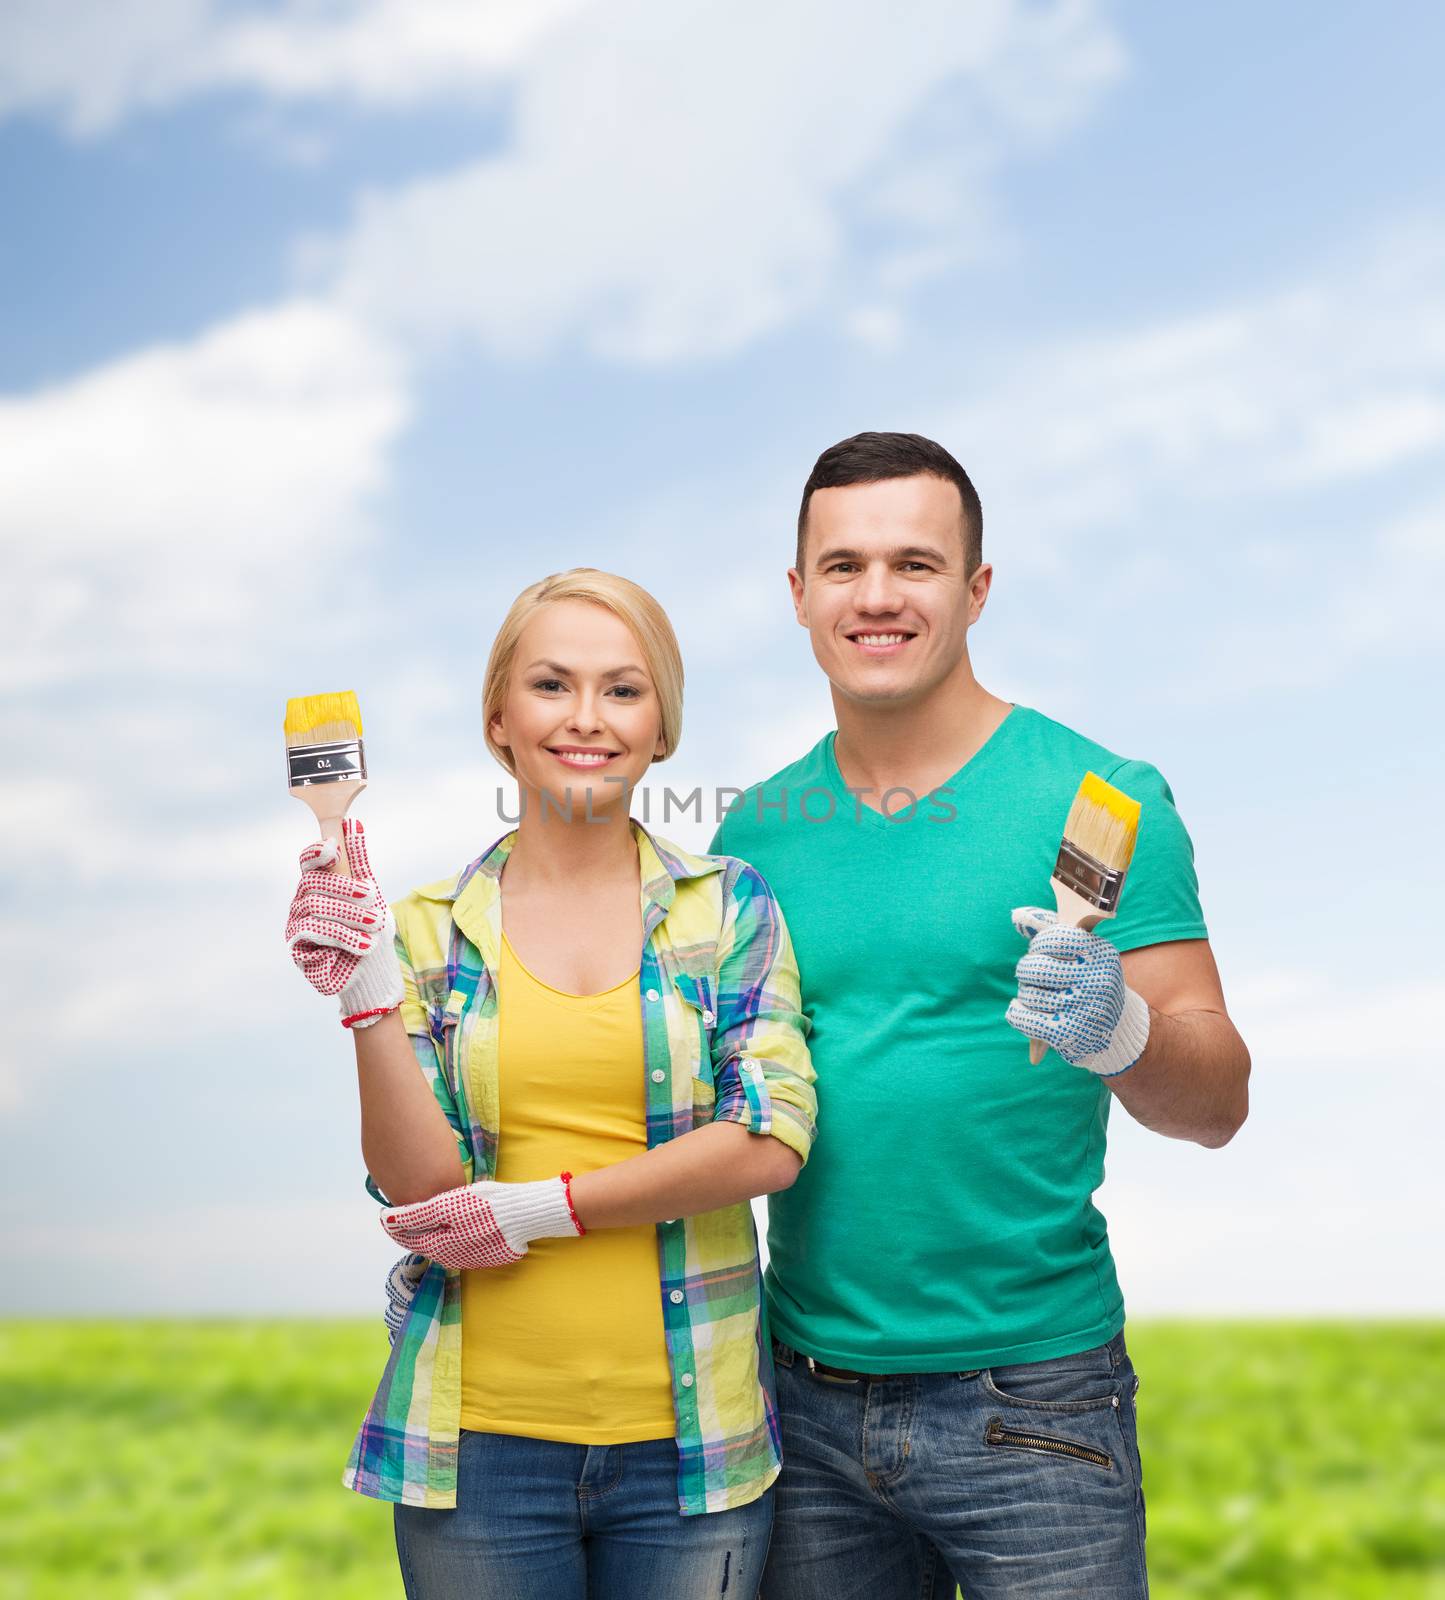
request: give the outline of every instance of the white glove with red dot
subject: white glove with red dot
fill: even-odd
[[[407,1248],[451,1268],[465,1269],[504,1266],[520,1260],[532,1240],[544,1237],[577,1237],[584,1231],[573,1210],[570,1195],[571,1173],[564,1173],[558,1178],[533,1182],[508,1183],[485,1180],[446,1191],[423,1201],[382,1211],[381,1220],[386,1233]]]
[[[366,1027],[400,1006],[404,990],[394,946],[395,921],[371,873],[362,824],[347,818],[342,825],[351,877],[326,870],[340,857],[336,843],[321,839],[303,849],[300,856],[301,878],[290,907],[285,936],[296,965],[319,994],[339,995],[343,1025]]]

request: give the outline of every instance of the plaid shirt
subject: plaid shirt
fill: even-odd
[[[654,837],[633,822],[640,858],[644,943],[640,974],[647,1145],[655,1147],[711,1121],[730,1121],[782,1141],[806,1159],[814,1136],[816,1103],[794,954],[778,905],[758,872],[735,857],[693,855]],[[771,1356],[762,1325],[759,1260],[751,1207],[741,1204],[656,1225],[662,1306],[677,1426],[679,1510],[685,1515],[724,1510],[754,1501],[776,1477],[781,1462]],[[402,1016],[422,1070],[454,1133],[467,1182],[495,1174],[499,1122],[497,973],[500,957],[502,868],[517,836],[507,835],[457,876],[414,892],[394,907],[405,989]],[[432,1262],[420,1283],[342,1477],[347,1486],[377,1498],[439,1508],[455,1506],[461,1379],[461,1273]]]

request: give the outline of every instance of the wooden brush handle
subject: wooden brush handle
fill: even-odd
[[[332,783],[308,784],[290,791],[311,809],[316,816],[322,838],[336,842],[339,852],[337,860],[328,870],[339,875],[351,876],[342,827],[342,820],[356,797],[366,786],[364,779]]]
[[[1100,912],[1098,908],[1057,879],[1052,879],[1058,913],[1056,925],[1092,931],[1097,924],[1106,919],[1106,914]],[[1050,1046],[1043,1040],[1031,1039],[1029,1045],[1029,1061],[1035,1065],[1041,1063]]]

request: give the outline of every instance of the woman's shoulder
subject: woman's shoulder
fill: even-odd
[[[738,856],[722,852],[697,852],[688,850],[655,834],[649,834],[648,838],[661,863],[675,880],[710,880],[709,889],[726,897],[740,892],[745,894],[770,893],[761,873],[746,860]]]
[[[678,918],[692,905],[706,905],[709,918],[720,928],[731,920],[750,925],[758,920],[770,924],[781,920],[781,912],[774,895],[762,873],[745,858],[722,852],[699,853],[682,851],[664,841],[655,840],[660,852],[669,849],[685,860],[689,870],[685,880],[679,880],[671,917]]]
[[[478,862],[471,862],[465,866],[433,881],[414,888],[390,903],[397,931],[408,951],[418,956],[423,951],[442,952],[449,942],[455,902],[472,874]]]

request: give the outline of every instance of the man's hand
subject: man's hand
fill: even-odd
[[[532,1240],[542,1237],[576,1237],[583,1231],[573,1213],[568,1188],[570,1173],[559,1178],[527,1183],[504,1183],[488,1180],[448,1190],[429,1199],[382,1212],[381,1220],[386,1233],[409,1249],[452,1268],[469,1269],[510,1265],[522,1258]]]
[[[1068,1062],[1104,1077],[1114,1077],[1130,1068],[1144,1053],[1151,1027],[1148,1003],[1126,985],[1119,952],[1105,940],[1086,930],[1058,926],[1055,912],[1027,906],[1011,912],[1015,928],[1031,945],[1016,967],[1019,992],[1008,1008],[1005,1020],[1028,1037],[1044,1041]]]
[[[387,1305],[383,1314],[388,1333],[389,1342],[393,1345],[405,1324],[422,1278],[430,1264],[425,1257],[415,1252],[409,1252],[392,1265],[386,1280]]]

